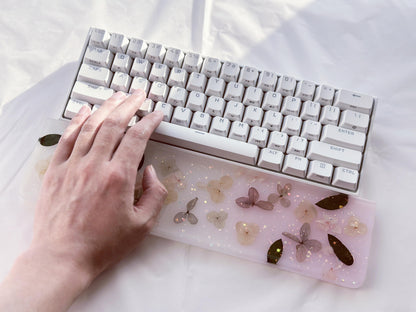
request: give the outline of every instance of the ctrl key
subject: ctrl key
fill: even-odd
[[[356,190],[358,182],[359,174],[357,170],[355,170],[343,167],[337,167],[335,169],[333,178],[332,185],[343,188],[351,190]]]

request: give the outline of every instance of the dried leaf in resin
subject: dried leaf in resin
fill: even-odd
[[[52,146],[57,144],[58,143],[61,136],[62,135],[56,134],[48,134],[38,139],[38,140],[42,146]]]
[[[267,262],[274,264],[277,264],[281,257],[283,252],[283,243],[282,239],[278,239],[280,240],[275,241],[269,248],[267,255]]]
[[[328,234],[328,241],[338,259],[346,265],[350,266],[355,262],[351,253],[348,249],[339,239],[334,236],[330,234]]]
[[[340,194],[327,197],[314,204],[324,209],[329,210],[333,210],[340,209],[346,206],[348,202],[348,195],[346,194],[340,193]]]

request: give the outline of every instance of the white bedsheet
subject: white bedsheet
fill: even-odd
[[[100,277],[74,304],[70,311],[366,311],[416,311],[416,250],[415,245],[416,229],[415,189],[416,155],[416,1],[410,1],[336,1],[127,1],[46,1],[32,0],[22,1],[2,0],[0,12],[0,110],[0,244],[2,251],[0,259],[0,278],[4,277],[17,255],[26,248],[30,241],[33,206],[25,204],[19,197],[19,170],[30,153],[37,136],[36,131],[46,116],[56,116],[63,104],[54,102],[71,84],[70,72],[78,58],[89,27],[94,26],[161,43],[262,68],[377,96],[379,100],[363,178],[361,196],[377,202],[376,223],[367,282],[358,290],[346,289],[295,274],[155,237],[148,237],[136,252]]]

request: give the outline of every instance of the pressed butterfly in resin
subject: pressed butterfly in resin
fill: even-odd
[[[306,259],[308,252],[318,252],[322,247],[321,243],[317,240],[309,239],[309,236],[311,232],[311,228],[309,223],[304,223],[300,229],[300,238],[292,234],[287,232],[283,232],[282,235],[283,235],[297,243],[296,248],[296,258],[298,262],[302,262]]]
[[[249,208],[255,206],[265,210],[272,210],[274,207],[272,203],[268,201],[258,200],[259,198],[259,194],[256,188],[252,187],[250,187],[248,191],[248,196],[246,197],[240,197],[235,200],[236,204],[241,207],[244,208]]]
[[[190,224],[195,224],[198,222],[198,218],[192,213],[190,212],[195,206],[198,199],[198,197],[195,198],[188,202],[186,208],[187,208],[186,212],[181,212],[177,213],[174,217],[174,222],[178,224],[183,222],[186,220],[188,220]]]

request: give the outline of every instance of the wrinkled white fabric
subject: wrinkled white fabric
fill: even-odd
[[[377,202],[376,223],[367,281],[362,288],[356,290],[346,289],[258,264],[156,237],[149,237],[134,254],[101,276],[74,304],[70,311],[347,311],[416,311],[414,291],[416,251],[414,247],[416,211],[413,198],[416,167],[416,104],[416,5],[414,1],[324,1],[202,1],[81,1],[3,0],[0,12],[0,110],[0,242],[2,249],[0,260],[0,278],[4,277],[17,255],[29,244],[34,203],[24,203],[19,196],[20,169],[29,155],[37,137],[37,131],[45,117],[57,115],[64,104],[55,102],[69,89],[72,78],[71,73],[78,58],[89,27],[94,26],[140,38],[233,61],[377,96],[379,100],[363,175],[361,196]]]

